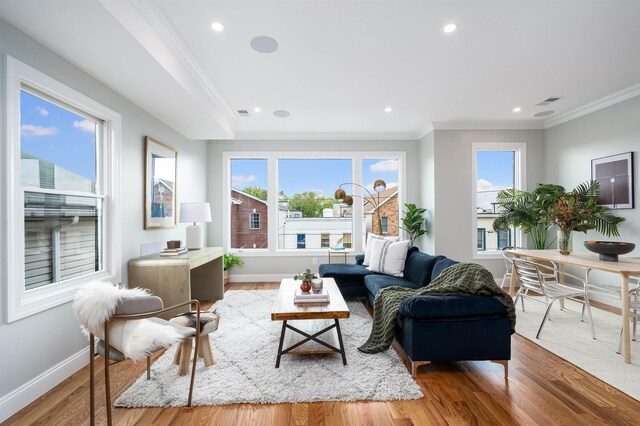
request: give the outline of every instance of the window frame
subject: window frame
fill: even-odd
[[[308,249],[282,249],[278,247],[278,159],[347,159],[352,161],[352,182],[361,183],[362,179],[362,160],[398,158],[398,206],[404,205],[406,190],[406,153],[401,151],[340,151],[330,152],[308,151],[280,151],[276,152],[258,151],[223,151],[222,181],[224,190],[223,194],[222,215],[224,227],[223,238],[223,246],[227,252],[240,253],[245,257],[276,256],[312,256],[326,253],[326,248]],[[267,159],[268,189],[267,209],[268,215],[267,231],[268,237],[268,247],[263,249],[245,249],[231,248],[231,211],[230,207],[231,199],[230,193],[231,189],[231,162],[235,159]],[[348,252],[355,252],[364,251],[362,240],[362,230],[356,218],[363,218],[363,207],[361,202],[354,202],[352,213],[352,248]],[[350,192],[358,196],[363,196],[363,190],[355,185],[350,188]],[[401,230],[401,235],[407,237],[405,232]],[[399,215],[402,213],[399,207]]]
[[[514,185],[516,189],[522,190],[526,188],[526,143],[522,142],[498,142],[494,143],[472,143],[471,147],[472,155],[472,189],[471,193],[472,199],[471,205],[472,217],[472,241],[473,259],[501,259],[502,257],[500,250],[486,250],[486,236],[485,239],[485,251],[481,251],[477,249],[477,231],[478,227],[477,206],[477,153],[487,151],[501,152],[510,151],[514,151]],[[513,234],[514,241],[521,241],[518,245],[526,249],[526,240],[523,239],[523,232],[517,228]]]
[[[486,228],[477,228],[476,239],[476,250],[479,251],[486,251]],[[478,238],[477,238],[480,234],[481,236],[481,244],[478,244]]]
[[[260,229],[260,213],[258,212],[250,212],[249,217],[249,229],[253,230],[257,230]],[[256,227],[252,226],[252,225],[254,222],[254,217],[257,217],[256,221],[257,221],[258,226]]]
[[[380,220],[381,224],[381,228],[380,230],[381,234],[388,234],[388,216],[381,216]]]
[[[119,172],[121,133],[121,115],[88,97],[12,57],[7,55],[5,69],[5,102],[4,131],[7,142],[2,149],[1,163],[6,167],[2,177],[2,189],[6,215],[0,234],[4,272],[3,277],[7,283],[5,321],[10,323],[71,301],[77,289],[91,280],[105,280],[119,283],[121,279],[121,243],[119,212]],[[102,198],[103,222],[102,269],[87,275],[57,282],[30,290],[25,289],[24,253],[25,247],[24,202],[24,189],[21,184],[20,94],[24,87],[31,89],[36,96],[44,95],[46,101],[65,107],[70,107],[102,121],[101,132],[96,135],[96,197]],[[84,195],[71,191],[55,190],[65,195]]]

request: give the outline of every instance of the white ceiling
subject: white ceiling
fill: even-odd
[[[329,135],[359,138],[413,138],[432,123],[491,122],[503,127],[541,127],[548,120],[640,83],[640,0],[390,0],[386,1],[320,0],[159,0],[155,1],[75,0],[0,0],[0,16],[108,85],[188,137],[210,139],[264,137],[268,135]],[[280,49],[271,55],[252,51],[249,40],[262,34],[277,39]],[[533,105],[552,95],[563,99],[545,108]],[[458,22],[459,30],[447,35],[441,30],[447,22]],[[209,27],[214,20],[225,24],[225,30],[218,34]],[[275,118],[271,112],[282,109],[292,112],[289,118]],[[549,109],[557,113],[537,120],[533,114]],[[238,117],[237,109],[248,109],[251,117]],[[520,113],[511,112],[515,106],[523,107]],[[394,109],[390,114],[383,111],[387,105]],[[256,105],[263,109],[261,113],[252,112]]]

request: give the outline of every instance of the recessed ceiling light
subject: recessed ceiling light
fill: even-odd
[[[522,110],[522,108],[520,107],[515,107],[514,109],[513,107],[513,112],[516,113],[521,112]]]
[[[251,47],[256,51],[260,53],[272,53],[276,51],[279,47],[278,42],[274,39],[270,37],[264,36],[259,36],[252,39],[250,43]]]
[[[211,27],[214,31],[219,32],[223,31],[224,29],[224,25],[218,22],[215,22],[211,24]]]
[[[443,29],[445,33],[451,33],[457,30],[458,26],[458,24],[456,23],[450,23],[446,25],[445,25],[444,29]]]
[[[282,110],[277,110],[273,112],[274,116],[282,118],[285,118],[290,116],[290,114],[288,111]]]
[[[259,107],[255,107],[254,110],[254,112],[258,113],[261,112],[261,108]]]
[[[392,112],[392,108],[391,107],[387,107],[383,110],[388,113],[391,112]]]

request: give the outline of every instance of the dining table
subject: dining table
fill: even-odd
[[[620,275],[620,288],[622,303],[622,355],[625,363],[631,363],[631,339],[629,287],[629,276],[640,275],[640,259],[620,256],[618,261],[606,261],[600,260],[597,254],[582,252],[575,252],[565,255],[554,249],[540,250],[515,248],[504,251],[517,258],[525,258],[532,261],[554,262],[561,271],[565,265],[612,273]],[[514,269],[512,272],[509,293],[514,297],[518,279]]]

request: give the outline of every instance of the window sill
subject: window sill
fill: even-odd
[[[244,257],[311,257],[328,256],[329,248],[325,248],[321,249],[297,249],[271,251],[265,250],[238,250],[230,249],[226,252],[235,254]],[[332,255],[338,255],[344,253],[348,256],[354,256],[360,253],[352,249],[350,250],[345,250],[338,253],[333,252]]]

